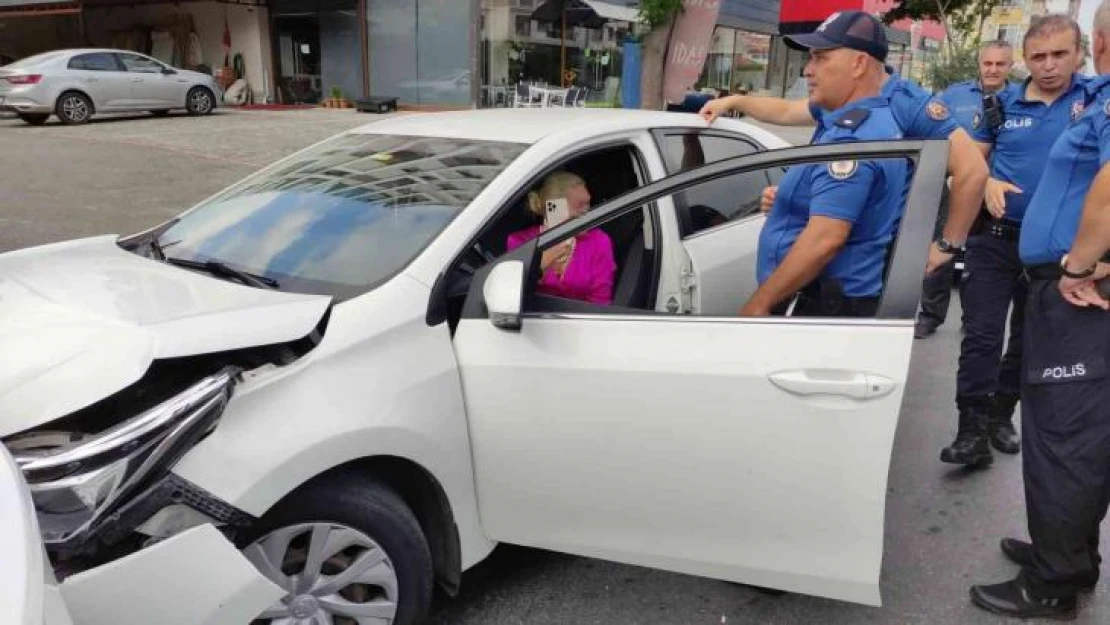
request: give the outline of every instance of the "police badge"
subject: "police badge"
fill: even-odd
[[[1076,121],[1082,114],[1085,108],[1084,102],[1081,100],[1077,100],[1072,104],[1071,111],[1071,121]]]
[[[1104,113],[1109,116],[1110,116],[1110,99],[1108,99],[1105,106],[1104,107]]]
[[[982,117],[980,113],[976,112],[973,117],[972,122],[972,129],[978,129],[982,121]]]
[[[837,180],[845,180],[849,178],[855,173],[858,168],[858,163],[854,160],[850,161],[837,161],[829,163],[827,167],[828,172],[831,177]]]
[[[942,121],[949,118],[949,111],[943,102],[935,99],[929,102],[926,107],[926,114],[932,119],[936,121]]]

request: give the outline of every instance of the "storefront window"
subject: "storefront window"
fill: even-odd
[[[276,0],[271,6],[276,52],[278,87],[282,101],[286,103],[317,103],[336,92],[344,99],[357,99],[363,95],[363,70],[362,47],[357,18],[357,0]]]
[[[446,105],[465,105],[471,102],[470,2],[425,0],[372,0],[368,14],[369,26],[371,91],[373,95],[388,95],[397,97],[404,103]]]
[[[766,88],[771,42],[771,36],[738,29],[736,36],[736,44],[732,79],[733,91],[749,93],[756,93],[761,92]]]
[[[711,88],[723,93],[731,92],[732,67],[734,63],[734,56],[736,37],[736,29],[717,26],[713,32],[712,38],[701,76],[696,86],[698,89]]]
[[[612,104],[619,98],[622,52],[621,43],[634,26],[631,22],[599,16],[600,27],[593,28],[583,25],[569,24],[564,38],[561,33],[562,23],[534,20],[532,15],[542,0],[482,0],[479,62],[481,81],[479,92],[479,105],[485,107],[512,106],[519,86],[527,94],[530,86],[534,90],[558,90],[573,87],[586,88],[586,99],[594,103]],[[547,102],[561,103],[556,99]]]
[[[770,67],[767,80],[767,87],[771,95],[792,99],[808,97],[808,88],[803,74],[808,55],[804,52],[787,47],[782,37],[776,37],[771,52]]]

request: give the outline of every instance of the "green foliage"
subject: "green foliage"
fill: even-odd
[[[333,86],[330,91],[331,97],[335,99],[342,99],[343,96],[341,88],[338,86]]]
[[[639,20],[650,28],[655,29],[665,24],[682,9],[682,0],[641,0],[639,12]]]
[[[997,6],[1001,6],[1001,0],[905,0],[883,16],[883,20],[888,24],[904,18],[919,20],[934,20],[944,24],[951,42],[950,50],[965,46],[978,45],[980,37],[980,31],[985,20]]]
[[[941,56],[933,63],[926,67],[924,81],[932,88],[937,91],[942,90],[955,83],[976,78],[978,74],[978,50],[974,47],[966,47],[957,50],[955,53]]]
[[[883,16],[883,21],[889,24],[904,18],[908,18],[916,20],[929,19],[943,21],[945,17],[959,11],[963,11],[971,5],[980,3],[980,0],[903,0],[900,4],[892,9]]]

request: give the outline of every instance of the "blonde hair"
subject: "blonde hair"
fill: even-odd
[[[538,217],[543,217],[545,213],[545,202],[550,199],[565,198],[568,191],[577,186],[586,186],[585,181],[575,174],[564,171],[557,171],[547,176],[538,191],[531,191],[528,195],[528,210]]]

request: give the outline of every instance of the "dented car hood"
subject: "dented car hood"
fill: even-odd
[[[310,334],[330,305],[330,297],[298,294],[254,288],[135,255],[120,248],[113,235],[26,249],[0,256],[0,436],[6,436],[51,421],[95,402],[122,389],[139,379],[155,359],[179,357],[292,341]]]

